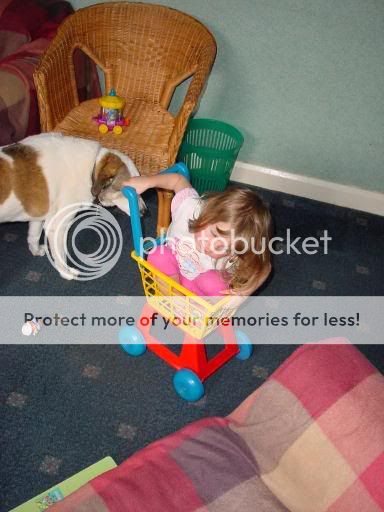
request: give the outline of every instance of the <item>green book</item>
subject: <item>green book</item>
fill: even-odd
[[[62,500],[67,496],[74,492],[95,477],[117,466],[113,459],[110,457],[105,457],[105,458],[83,470],[78,473],[35,497],[21,505],[11,510],[10,512],[40,512],[45,510],[55,503]]]

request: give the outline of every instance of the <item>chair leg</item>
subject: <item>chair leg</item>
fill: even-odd
[[[157,189],[158,201],[158,210],[157,231],[157,235],[160,236],[165,233],[171,221],[171,203],[174,193],[163,189]]]

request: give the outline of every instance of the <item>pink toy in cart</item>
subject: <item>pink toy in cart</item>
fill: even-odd
[[[112,130],[114,134],[119,135],[123,132],[123,127],[129,125],[129,118],[124,117],[123,110],[126,101],[121,97],[117,96],[115,90],[111,89],[108,95],[103,96],[98,100],[101,106],[99,115],[93,118],[97,122],[99,126],[98,128],[100,133],[104,134]]]

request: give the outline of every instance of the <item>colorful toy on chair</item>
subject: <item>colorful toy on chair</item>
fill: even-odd
[[[129,126],[129,119],[123,115],[123,109],[126,101],[121,97],[117,96],[115,90],[111,89],[108,95],[102,96],[99,100],[101,107],[99,115],[93,118],[99,124],[99,132],[103,134],[107,133],[109,131],[113,131],[114,134],[119,135],[123,132],[123,126]]]

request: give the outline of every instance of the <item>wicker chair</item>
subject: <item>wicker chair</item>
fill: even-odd
[[[189,118],[196,106],[214,61],[216,53],[215,39],[206,27],[191,16],[165,6],[125,2],[95,4],[79,10],[65,20],[43,57],[34,75],[38,96],[42,131],[58,131],[65,134],[98,140],[104,146],[121,150],[133,159],[142,175],[154,174],[174,163]],[[126,99],[124,114],[130,119],[130,124],[121,135],[101,134],[91,118],[99,112],[98,98],[79,103],[77,94],[72,55],[77,47],[90,57],[104,71],[106,91],[114,87],[118,94]],[[170,219],[170,203],[172,196],[171,192],[159,191],[158,231],[168,226]],[[176,86],[193,76],[179,111],[175,117],[167,110]]]

